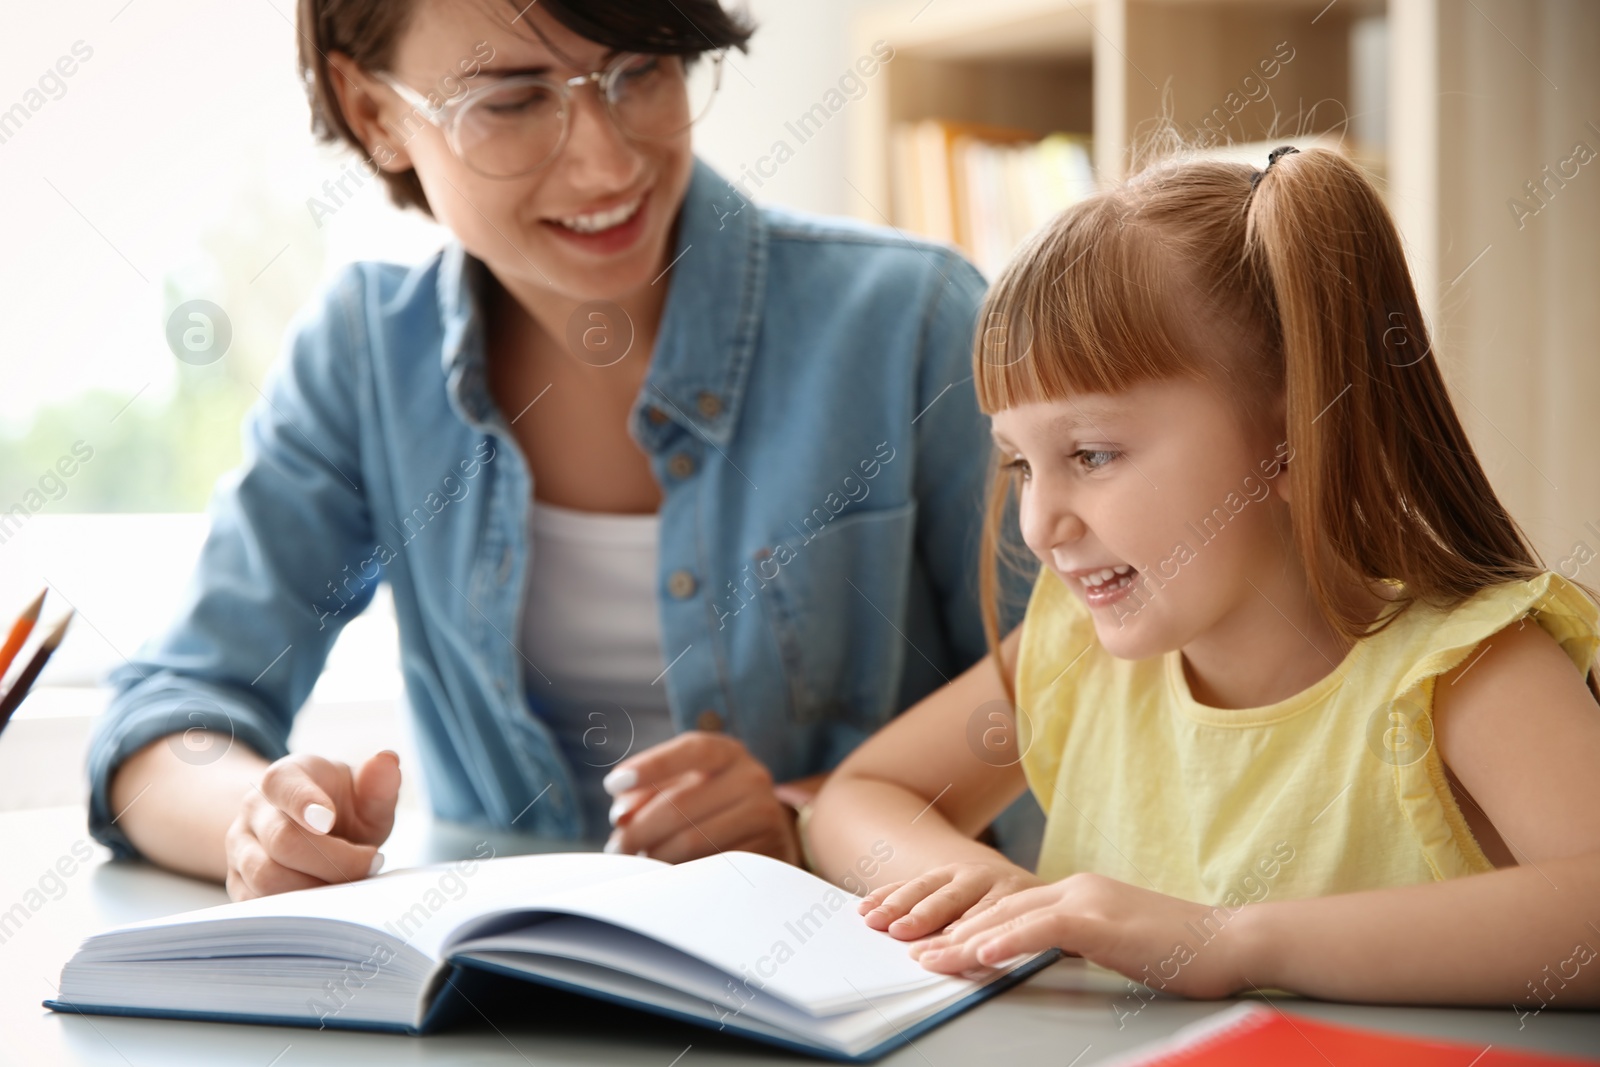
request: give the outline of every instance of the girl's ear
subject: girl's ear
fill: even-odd
[[[393,173],[402,173],[413,168],[405,147],[390,135],[383,122],[387,94],[383,85],[364,71],[348,54],[333,50],[328,55],[331,84],[344,120],[365,148],[374,165]]]
[[[1293,453],[1288,444],[1287,411],[1287,395],[1285,391],[1280,391],[1276,395],[1272,408],[1272,424],[1274,428],[1274,440],[1278,442],[1275,452],[1275,459],[1279,462],[1278,475],[1272,481],[1274,491],[1281,500],[1287,503],[1291,501],[1291,488],[1289,480],[1292,475],[1290,463]]]
[[[1289,480],[1294,476],[1294,470],[1290,463],[1287,459],[1281,459],[1279,467],[1279,471],[1276,477],[1270,480],[1274,494],[1285,503],[1292,503],[1292,488]]]

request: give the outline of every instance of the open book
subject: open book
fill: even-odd
[[[1047,952],[973,979],[934,975],[909,958],[906,944],[868,927],[856,912],[858,898],[796,867],[753,853],[731,851],[675,866],[641,857],[577,853],[492,858],[390,872],[363,881],[279,894],[121,926],[88,938],[63,969],[57,998],[43,1003],[59,1011],[217,1020],[426,1033],[460,1014],[463,978],[484,979],[484,972],[570,990],[835,1059],[870,1060],[1050,963],[1059,953]]]

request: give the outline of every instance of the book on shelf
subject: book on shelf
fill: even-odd
[[[1060,133],[1041,138],[1027,130],[938,120],[897,124],[892,133],[891,160],[895,222],[907,229],[960,247],[988,278],[998,273],[1021,243],[1044,222],[1096,189],[1088,138]]]
[[[88,937],[63,969],[58,995],[44,1005],[65,1012],[431,1033],[472,1014],[466,984],[522,981],[566,990],[834,1059],[864,1062],[877,1057],[1030,975],[1060,955],[1048,951],[971,978],[934,975],[910,958],[907,945],[867,926],[855,909],[859,898],[789,864],[749,852],[728,852],[677,865],[634,856],[576,853],[492,858],[388,872],[366,880],[278,894],[125,925]],[[528,996],[530,1019],[537,1022],[539,999]]]

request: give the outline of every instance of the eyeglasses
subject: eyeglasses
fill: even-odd
[[[524,176],[550,163],[564,146],[570,131],[575,92],[587,83],[595,85],[612,121],[625,136],[638,141],[666,141],[680,134],[706,114],[719,86],[724,52],[719,50],[692,56],[623,53],[600,70],[559,81],[536,75],[512,75],[476,87],[436,107],[424,95],[383,72],[373,75],[443,133],[453,152],[471,169],[490,178],[508,179]],[[415,133],[406,123],[406,137]]]

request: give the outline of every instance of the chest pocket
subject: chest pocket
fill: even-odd
[[[774,545],[772,558],[764,563],[763,578],[777,569],[763,593],[786,676],[792,718],[801,723],[843,721],[870,731],[894,713],[907,649],[903,617],[914,559],[915,501],[897,507],[854,511],[834,517],[818,531],[814,524]]]

